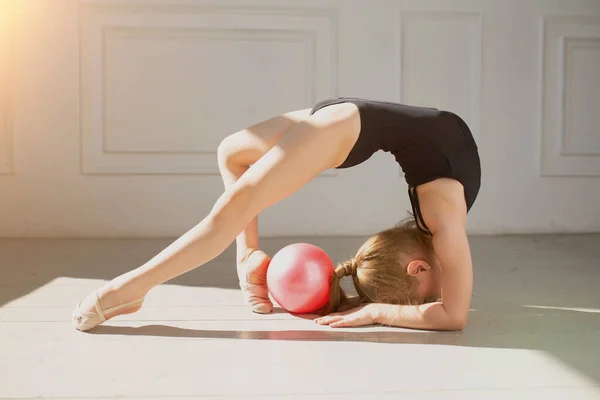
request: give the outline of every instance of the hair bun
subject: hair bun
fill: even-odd
[[[357,274],[357,265],[354,260],[355,259],[350,259],[352,260],[347,261],[342,264],[341,264],[335,269],[335,273],[340,279],[345,276],[356,276]]]

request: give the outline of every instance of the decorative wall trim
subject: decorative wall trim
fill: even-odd
[[[573,71],[571,71],[572,67],[575,62],[574,58],[577,51],[591,50],[597,51],[600,56],[600,38],[579,38],[563,37],[561,46],[562,48],[562,67],[560,71],[560,78],[564,100],[561,111],[562,120],[561,133],[561,150],[560,154],[563,156],[600,156],[600,150],[595,150],[589,149],[581,150],[575,149],[570,146],[573,136],[577,134],[571,125],[572,113],[575,108],[572,97],[576,95],[575,90],[572,86],[572,80],[576,78],[582,78]],[[598,66],[600,71],[600,63]],[[600,72],[597,73],[600,77]]]
[[[82,174],[188,174],[211,175],[218,174],[216,151],[211,149],[148,150],[106,145],[106,94],[105,47],[122,35],[192,35],[194,40],[223,40],[301,43],[304,47],[308,87],[301,102],[309,108],[319,99],[336,96],[337,48],[337,14],[330,9],[318,9],[249,7],[219,7],[196,5],[158,4],[147,4],[105,1],[88,1],[80,3],[81,131],[81,146]],[[337,176],[337,171],[327,171],[324,176]]]
[[[568,140],[578,133],[572,130],[573,113],[572,103],[577,95],[571,86],[574,76],[570,73],[574,59],[574,52],[583,48],[600,49],[600,18],[585,16],[547,16],[541,19],[541,91],[540,124],[540,177],[600,177],[600,153],[593,151],[589,152],[571,148]],[[600,69],[595,72],[600,75]],[[584,79],[578,75],[577,79]]]

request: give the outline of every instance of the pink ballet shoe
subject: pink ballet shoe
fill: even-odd
[[[244,282],[240,282],[240,287],[242,291],[245,303],[249,306],[253,312],[261,314],[266,314],[270,313],[273,309],[273,305],[269,298],[268,289],[261,285],[251,284]]]
[[[245,265],[245,280],[240,280],[239,283],[245,303],[250,306],[251,310],[256,313],[263,314],[269,314],[273,309],[273,305],[269,297],[269,292],[266,283],[266,272],[258,274],[265,275],[258,278],[255,275],[251,280],[250,275],[257,273],[257,270],[264,269],[268,266],[270,259],[265,253],[259,250],[255,250],[244,263]],[[248,269],[250,265],[254,265],[250,262],[258,255],[264,258],[263,262],[261,264],[254,266],[253,270]],[[250,280],[254,281],[253,283],[247,282]]]
[[[136,305],[144,301],[144,297],[138,299],[133,301],[103,310],[100,307],[98,294],[95,291],[94,296],[89,297],[78,304],[72,315],[72,324],[75,329],[82,331],[87,331],[97,326],[106,321],[105,313],[109,313]],[[94,305],[96,312],[88,311],[82,311],[89,309],[89,305],[92,300],[94,301]]]

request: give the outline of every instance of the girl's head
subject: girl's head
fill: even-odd
[[[355,287],[361,301],[367,303],[420,304],[434,300],[440,297],[440,270],[432,248],[431,238],[420,231],[416,226],[415,220],[411,218],[401,222],[396,227],[381,232],[369,238],[359,249],[354,258],[338,266],[331,280],[330,298],[328,312],[335,312],[347,297],[340,286],[340,279],[345,276],[351,276]]]

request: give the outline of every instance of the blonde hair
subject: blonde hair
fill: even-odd
[[[409,218],[402,221],[393,228],[378,233],[369,238],[358,250],[354,258],[338,265],[330,281],[330,297],[327,313],[337,311],[348,299],[340,285],[341,279],[346,276],[350,276],[353,282],[361,303],[415,304],[420,303],[415,294],[415,290],[418,284],[416,278],[407,274],[407,265],[410,261],[419,258],[431,263],[433,252],[431,238],[418,229],[414,218]]]

